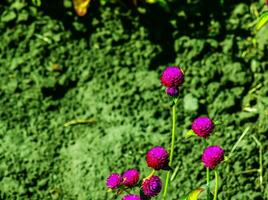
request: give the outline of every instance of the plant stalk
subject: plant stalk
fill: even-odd
[[[177,98],[176,100],[175,98],[174,103],[172,107],[172,133],[171,146],[169,162],[169,167],[171,167],[173,159],[174,150],[175,142],[176,123],[176,112]],[[162,200],[166,200],[166,197],[169,183],[170,179],[171,172],[170,169],[167,173],[165,184],[164,192],[163,195]]]
[[[210,200],[210,173],[209,168],[206,168],[206,172],[207,186],[207,200]]]
[[[213,200],[217,200],[217,196],[219,181],[219,174],[217,168],[214,170],[215,174],[215,185],[214,196]]]

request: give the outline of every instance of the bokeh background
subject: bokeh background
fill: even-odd
[[[159,79],[164,68],[169,65],[178,65],[185,71],[185,83],[182,88],[178,105],[176,142],[174,166],[178,171],[170,185],[169,200],[176,200],[201,185],[205,184],[205,171],[200,159],[203,149],[201,141],[197,138],[183,139],[183,134],[189,130],[193,119],[200,115],[207,115],[220,123],[208,143],[221,145],[226,151],[227,155],[244,130],[249,127],[249,131],[235,151],[229,163],[219,167],[221,179],[219,194],[220,200],[257,200],[268,199],[268,141],[268,31],[267,26],[257,33],[253,32],[257,15],[265,5],[264,1],[251,1],[167,0],[168,9],[158,4],[139,3],[138,7],[131,5],[131,1],[111,2],[101,4],[96,0],[91,3],[87,14],[83,17],[77,17],[70,1],[51,0],[43,1],[38,7],[30,1],[20,0],[1,0],[0,5],[0,142],[0,199],[53,199],[104,200],[115,199],[113,195],[107,192],[104,181],[111,172],[121,173],[128,168],[138,168],[145,178],[150,172],[145,163],[146,151],[157,144],[169,148],[171,123],[170,100],[165,93]],[[252,135],[262,144],[263,154],[263,184],[258,173],[246,171],[259,169],[259,148]],[[166,171],[158,173],[164,179]],[[78,124],[79,120],[86,120],[84,124]]]

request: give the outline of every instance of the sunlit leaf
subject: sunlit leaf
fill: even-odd
[[[146,3],[148,3],[152,4],[157,2],[157,0],[145,0]]]
[[[192,129],[188,131],[182,136],[186,139],[192,136],[195,136],[195,134]]]
[[[187,195],[181,198],[180,200],[197,200],[200,194],[201,193],[205,190],[202,188],[198,188],[192,191]]]
[[[82,16],[86,15],[87,11],[89,5],[91,0],[73,0],[73,3],[75,11],[76,12],[78,16]]]
[[[258,20],[256,25],[256,29],[257,31],[261,29],[268,21],[268,11],[267,11],[263,13],[262,14]]]

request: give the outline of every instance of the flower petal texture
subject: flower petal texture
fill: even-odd
[[[169,66],[164,70],[160,79],[162,84],[167,87],[177,87],[183,84],[184,80],[184,74],[182,70],[178,67],[174,66]]]
[[[122,181],[122,178],[120,174],[116,173],[112,173],[107,179],[106,184],[107,187],[111,189],[115,189],[119,187]]]
[[[165,169],[167,166],[168,168],[169,158],[169,154],[164,148],[160,146],[155,146],[157,147],[154,147],[148,151],[146,156],[146,160],[148,167],[150,167],[156,170]]]
[[[202,156],[202,160],[206,168],[214,169],[223,159],[224,161],[224,151],[221,147],[217,146],[208,146],[204,151]]]
[[[166,94],[168,94],[168,95],[173,97],[178,95],[179,92],[177,88],[175,87],[170,87],[166,88]]]
[[[123,182],[122,181],[123,185],[124,185],[128,187],[132,187],[136,185],[138,183],[140,175],[139,171],[135,169],[130,169],[126,171],[125,171],[122,176]]]
[[[214,128],[214,124],[212,120],[208,117],[206,116],[202,116],[195,119],[192,124],[192,129],[196,135],[200,136],[198,137],[202,137],[206,138],[213,132]]]
[[[146,179],[145,178],[142,184],[142,188],[144,195],[150,197],[157,196],[160,192],[162,188],[162,184],[161,179],[157,176],[152,176],[150,177]]]
[[[132,194],[127,194],[129,195],[125,195],[122,199],[123,200],[141,200],[140,196]]]

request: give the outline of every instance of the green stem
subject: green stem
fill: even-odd
[[[210,173],[209,168],[206,168],[206,172],[207,186],[207,200],[210,200]]]
[[[171,167],[173,159],[174,149],[175,143],[175,139],[176,123],[176,107],[177,99],[173,101],[175,102],[174,103],[172,107],[172,133],[171,146],[169,162],[169,167]],[[170,179],[171,172],[170,169],[167,173],[165,184],[165,186],[162,200],[166,200],[166,197],[169,183]]]
[[[261,192],[263,189],[263,184],[262,186],[263,182],[263,149],[262,149],[263,147],[260,141],[253,135],[254,136],[252,136],[255,141],[259,147],[259,171],[258,169],[260,176],[260,182]]]
[[[214,170],[215,174],[215,185],[214,196],[213,200],[217,200],[217,196],[219,181],[219,174],[217,169]]]
[[[244,131],[240,137],[231,150],[231,152],[229,154],[228,158],[231,159],[233,153],[239,144],[248,132],[250,128],[248,126]]]
[[[151,173],[145,178],[144,179],[144,180],[149,178],[153,176],[154,175],[156,171],[153,169]]]

